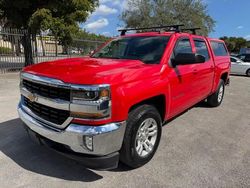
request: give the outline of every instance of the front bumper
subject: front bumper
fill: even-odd
[[[112,123],[100,126],[96,126],[82,125],[70,123],[64,130],[54,128],[49,126],[37,119],[36,119],[30,115],[22,108],[21,104],[19,104],[18,109],[19,116],[21,120],[25,123],[28,128],[39,135],[45,138],[54,142],[62,144],[66,146],[71,150],[78,153],[91,155],[95,157],[98,156],[105,156],[116,152],[120,150],[122,145],[124,135],[126,126],[126,122],[124,121],[122,122]],[[85,143],[86,137],[90,137],[92,141],[92,149],[88,148]]]
[[[41,145],[47,146],[48,148],[53,150],[62,155],[77,161],[81,163],[85,166],[92,169],[105,170],[107,170],[117,168],[119,160],[119,152],[115,152],[111,154],[102,156],[96,156],[78,153],[74,152],[65,146],[65,145],[57,143],[46,138],[40,135],[39,135],[33,131],[25,124],[24,125],[24,126],[29,136],[33,141],[38,143]]]

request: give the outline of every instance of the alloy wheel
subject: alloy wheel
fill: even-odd
[[[141,157],[145,157],[150,154],[153,150],[157,139],[158,128],[157,123],[153,118],[146,118],[141,124],[137,132],[136,138],[135,141],[135,146],[137,154]]]

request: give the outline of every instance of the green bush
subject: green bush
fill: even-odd
[[[0,54],[11,54],[12,53],[11,48],[5,47],[0,47]]]

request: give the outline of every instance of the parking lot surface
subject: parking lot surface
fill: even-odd
[[[106,188],[117,187],[135,187],[139,188],[152,187],[188,187],[192,188],[215,187],[250,187],[250,78],[238,76],[231,76],[231,85],[227,87],[223,104],[217,108],[208,108],[205,103],[201,103],[190,109],[167,124],[163,128],[162,138],[157,152],[153,159],[148,164],[138,169],[130,170],[121,164],[118,169],[107,171],[98,171],[87,169],[77,162],[66,158],[46,148],[33,143],[26,134],[17,115],[16,108],[19,98],[18,86],[19,80],[17,72],[10,74],[0,74],[0,188],[19,187],[58,187],[62,188],[67,187],[89,187],[93,188],[98,187]]]

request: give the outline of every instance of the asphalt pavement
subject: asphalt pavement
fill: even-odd
[[[188,187],[192,188],[221,187],[229,188],[232,187],[250,187],[250,78],[241,76],[231,76],[231,85],[226,90],[223,104],[217,108],[208,108],[205,103],[201,103],[188,110],[164,126],[160,145],[156,154],[153,159],[149,163],[142,167],[134,170],[129,170],[126,166],[120,165],[118,169],[107,171],[98,171],[87,169],[77,162],[62,156],[46,148],[33,143],[26,134],[17,115],[16,109],[19,98],[19,93],[18,88],[19,80],[17,72],[9,74],[0,74],[0,188],[27,187],[33,188],[36,187],[58,187],[62,188],[67,187],[89,187],[93,188],[98,187],[104,188],[129,187],[143,188],[152,187]]]

